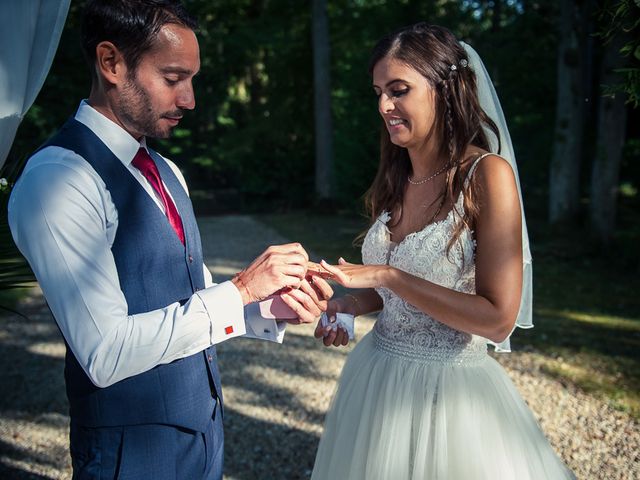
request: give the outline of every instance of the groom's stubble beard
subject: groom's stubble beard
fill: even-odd
[[[172,131],[171,127],[162,128],[159,123],[160,119],[164,116],[182,116],[182,110],[177,110],[172,112],[158,113],[154,108],[149,93],[138,81],[134,73],[128,77],[126,83],[119,98],[119,104],[120,116],[129,131],[132,130],[146,137],[157,138],[170,138]]]

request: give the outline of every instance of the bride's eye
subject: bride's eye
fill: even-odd
[[[392,90],[392,96],[398,98],[396,97],[401,97],[405,95],[409,92],[409,88],[403,88],[405,89]]]

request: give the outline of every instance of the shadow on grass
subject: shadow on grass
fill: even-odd
[[[308,479],[311,473],[319,440],[318,436],[299,429],[258,419],[254,417],[242,414],[228,406],[225,415],[225,474],[237,480],[274,479],[286,479],[291,480]],[[285,403],[281,408],[285,409],[289,407]]]
[[[319,405],[315,408],[305,404],[305,399],[299,396],[299,389],[310,382],[321,384],[334,383],[339,377],[339,368],[333,373],[324,372],[317,367],[320,361],[333,364],[343,362],[351,349],[341,348],[326,348],[313,338],[291,332],[297,327],[289,327],[284,345],[278,345],[260,341],[245,339],[235,339],[228,344],[223,344],[218,350],[223,387],[234,387],[242,390],[245,394],[241,400],[244,405],[256,408],[275,407],[290,416],[290,420],[321,427],[324,419],[327,405]],[[229,406],[234,409],[233,401]]]
[[[578,311],[547,309],[537,309],[535,317],[536,328],[538,332],[533,331],[529,334],[522,335],[529,343],[538,349],[551,353],[557,348],[571,349],[577,352],[586,352],[609,356],[623,357],[638,361],[640,349],[640,321]]]
[[[0,381],[4,391],[0,398],[0,415],[4,417],[13,413],[32,414],[40,415],[50,413],[65,415],[68,413],[63,376],[64,366],[64,348],[61,335],[48,311],[43,307],[43,312],[31,308],[24,310],[25,318],[13,315],[0,317],[2,336],[0,343]]]
[[[27,480],[54,479],[60,477],[54,476],[43,475],[31,472],[10,463],[36,464],[55,468],[59,467],[58,463],[51,460],[51,458],[45,454],[38,454],[29,449],[9,443],[0,439],[0,453],[2,457],[0,461],[0,478],[8,480]]]
[[[0,478],[8,480],[51,480],[56,477],[45,476],[33,473],[28,472],[20,468],[9,465],[7,465],[2,461],[0,461]],[[6,451],[5,447],[4,442],[0,442],[0,447],[2,453]]]
[[[594,250],[593,246],[572,237],[572,240],[552,241],[543,242],[534,253],[534,322],[537,328],[519,335],[518,342],[529,346],[545,356],[542,372],[564,383],[571,384],[607,402],[614,408],[631,413],[636,419],[640,419],[640,295],[640,284],[636,266],[629,268],[628,253],[617,257],[610,252],[604,253]]]
[[[45,471],[59,472],[65,469],[68,461],[66,438],[68,407],[63,379],[64,361],[64,348],[61,335],[44,304],[38,303],[19,308],[25,316],[0,315],[0,383],[4,390],[0,398],[0,479],[29,479],[62,478],[54,472],[50,478],[34,472]],[[52,437],[65,439],[63,443],[43,445]]]
[[[326,348],[310,335],[309,327],[289,326],[283,345],[245,339],[235,339],[220,346],[218,350],[225,400],[225,473],[235,480],[274,479],[308,479],[311,473],[326,411],[334,385],[341,368],[322,368],[329,365],[341,365],[352,348]]]

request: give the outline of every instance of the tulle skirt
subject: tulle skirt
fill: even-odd
[[[480,359],[462,363],[425,361],[393,354],[380,348],[374,337],[376,332],[370,332],[360,341],[347,360],[325,422],[324,431],[316,457],[312,480],[483,480],[541,480],[574,479],[573,475],[557,456],[540,429],[533,415],[500,365],[488,355],[483,354]]]

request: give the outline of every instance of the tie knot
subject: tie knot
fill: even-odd
[[[140,147],[133,160],[132,165],[139,170],[144,174],[152,173],[155,177],[158,175],[156,166],[153,160],[145,148]]]

